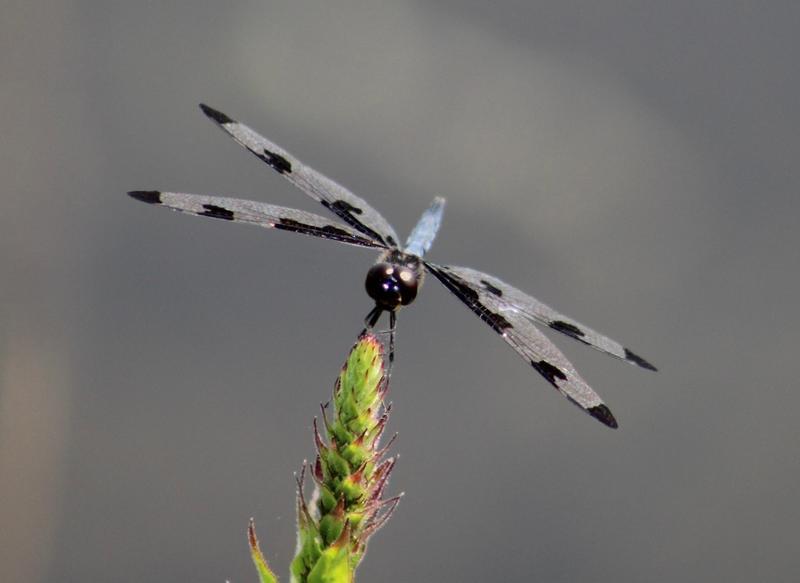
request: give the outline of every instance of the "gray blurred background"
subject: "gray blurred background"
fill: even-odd
[[[611,432],[567,403],[437,283],[429,283],[415,305],[401,314],[392,395],[400,461],[390,488],[407,494],[389,525],[374,538],[359,581],[796,581],[800,572],[797,335],[800,54],[800,9],[796,2],[696,2],[358,1],[116,2],[3,0],[0,14],[0,578],[4,582],[255,581],[243,530],[254,515],[267,556],[285,580],[294,545],[293,473],[313,451],[310,426],[370,306],[362,284],[373,253],[302,237],[186,217],[133,202],[125,191],[156,188],[244,197],[324,212],[213,127],[195,107],[202,100],[247,123],[373,203],[404,235],[435,194],[448,197],[448,211],[431,259],[487,270],[631,347],[661,367],[657,374],[632,368],[568,340],[555,339],[616,413],[622,428]]]

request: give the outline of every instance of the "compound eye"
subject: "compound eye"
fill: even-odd
[[[406,267],[400,267],[395,270],[396,272],[397,282],[400,293],[401,300],[401,304],[405,306],[411,303],[416,298],[418,290],[418,281],[416,276],[412,270]]]
[[[395,310],[402,302],[402,297],[401,286],[396,276],[396,267],[391,264],[383,262],[375,264],[369,271],[365,283],[366,291],[371,298],[375,300],[376,304],[383,308],[390,310]]]

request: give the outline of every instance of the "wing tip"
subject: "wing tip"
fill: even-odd
[[[150,204],[162,204],[161,196],[162,192],[153,190],[154,191],[129,191],[127,194],[133,198],[140,201]]]
[[[220,125],[224,125],[232,123],[236,121],[225,114],[203,103],[200,103],[199,106],[204,114],[215,122]]]
[[[618,423],[608,407],[604,403],[596,406],[588,408],[587,411],[590,415],[605,425],[613,429],[618,429]]]
[[[658,370],[654,365],[647,361],[643,358],[634,353],[627,348],[624,349],[625,355],[625,359],[630,362],[648,370],[654,371]]]

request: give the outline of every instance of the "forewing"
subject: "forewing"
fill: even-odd
[[[295,232],[358,246],[384,248],[381,244],[366,237],[354,229],[324,217],[295,209],[266,204],[260,202],[223,197],[156,191],[134,191],[127,194],[138,200],[148,203],[162,206],[185,213],[230,221]]]
[[[472,286],[494,296],[515,310],[534,321],[573,338],[600,351],[611,355],[648,370],[657,370],[653,365],[621,344],[557,312],[552,308],[529,295],[495,277],[470,268],[451,266],[447,266],[446,270]]]
[[[230,136],[281,175],[332,212],[353,228],[384,246],[393,248],[398,246],[398,238],[390,224],[374,209],[362,199],[337,183],[304,164],[288,152],[259,134],[247,126],[206,105],[200,104],[202,111]]]
[[[572,365],[554,344],[548,340],[520,310],[507,302],[500,296],[463,278],[458,272],[462,269],[425,262],[427,269],[446,287],[497,333],[525,360],[563,395],[604,424],[615,429],[618,426],[614,416],[602,400],[580,376]]]

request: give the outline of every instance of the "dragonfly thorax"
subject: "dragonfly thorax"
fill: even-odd
[[[392,251],[381,257],[379,261],[370,268],[366,278],[365,285],[367,293],[376,303],[381,308],[392,311],[409,304],[415,299],[422,282],[422,276],[421,263],[418,257],[398,251]]]

